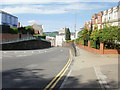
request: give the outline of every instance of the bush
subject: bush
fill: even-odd
[[[0,25],[0,33],[9,33],[10,30],[10,26],[8,25]]]
[[[66,40],[66,44],[67,43],[73,42],[70,40]]]
[[[46,39],[46,35],[33,35],[34,37]]]
[[[104,48],[107,49],[120,49],[120,45],[113,42],[107,42],[105,43],[104,44]]]
[[[10,27],[9,33],[14,34],[18,34],[18,28],[14,27]]]
[[[118,48],[118,45],[115,44],[115,41],[120,41],[120,35],[119,37],[120,31],[120,29],[116,26],[109,26],[111,27],[106,27],[102,29],[98,30],[94,30],[91,35],[90,38],[95,44],[96,42],[96,47],[97,49],[100,48],[99,44],[101,43],[99,42],[106,43],[107,47],[106,45],[106,48],[110,47],[111,48]],[[95,47],[94,45],[93,47]]]
[[[26,26],[25,28],[27,32],[28,33],[33,35],[34,33],[34,28],[33,30],[32,26]]]

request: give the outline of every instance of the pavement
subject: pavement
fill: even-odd
[[[103,55],[90,52],[85,50],[78,47],[77,48],[77,53],[78,53],[77,57],[74,58],[74,62],[72,67],[71,68],[70,72],[69,72],[61,86],[61,89],[68,88],[77,88],[82,89],[83,87],[83,90],[85,89],[89,90],[88,89],[94,90],[92,89],[99,90],[118,90],[118,82],[119,82],[118,79],[118,58],[119,60],[118,56],[120,55]]]

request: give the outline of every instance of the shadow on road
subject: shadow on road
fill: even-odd
[[[44,88],[53,78],[46,78],[46,75],[44,75],[40,72],[44,70],[45,69],[29,69],[23,68],[19,68],[17,69],[16,69],[5,71],[2,73],[2,87],[5,88],[37,88],[39,90]],[[68,77],[69,79],[70,80],[66,82],[65,86],[66,87],[61,90],[67,89],[72,90],[74,88],[76,88],[80,90],[83,89],[81,90],[86,90],[84,89],[89,90],[89,89],[92,90],[101,90],[99,84],[96,83],[97,81],[98,80],[94,81],[90,81],[83,83],[82,84],[80,80],[83,78],[81,77],[83,76],[78,77],[81,78],[81,79],[80,78],[78,82],[78,79],[79,78],[72,77]],[[113,87],[114,88],[118,82],[113,81],[109,82],[113,84],[112,88]],[[118,89],[113,89],[116,90]]]
[[[63,88],[60,89],[63,90],[67,90],[65,89],[72,90],[74,87],[74,89],[83,90],[102,90],[99,83],[98,84],[98,80],[93,80],[95,81],[90,80],[87,82],[85,82],[83,83],[81,79],[83,78],[82,77],[81,75],[79,78],[82,78],[80,79],[73,77],[68,77],[69,80],[67,81],[63,87]],[[118,90],[118,87],[120,86],[118,86],[120,82],[112,81],[111,82],[110,81],[108,85],[113,84],[109,87],[111,88],[107,88],[104,90]]]
[[[19,69],[15,69],[3,72],[2,75],[2,87],[5,88],[42,88],[53,78],[47,78],[49,79],[44,78],[45,76],[46,75],[42,75],[40,72],[44,70],[42,69],[32,69],[18,68]]]

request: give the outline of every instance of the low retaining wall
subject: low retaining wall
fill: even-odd
[[[48,48],[51,47],[51,43],[49,42],[44,41],[40,40],[28,40],[30,41],[26,41],[18,42],[14,43],[2,44],[2,50],[25,50],[38,49]]]
[[[87,50],[88,51],[100,54],[120,54],[120,50],[114,49],[97,49],[86,46],[82,45],[76,45],[79,47]]]
[[[87,50],[91,52],[97,53],[101,54],[100,50],[92,48],[82,45],[76,45]]]
[[[120,54],[120,50],[108,49],[104,49],[104,54]]]

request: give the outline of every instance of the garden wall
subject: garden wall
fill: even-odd
[[[19,35],[18,34],[14,34],[4,33],[0,33],[0,40],[7,40],[19,38]],[[29,37],[29,36],[25,34],[21,34],[21,38],[25,37]]]
[[[2,44],[1,43],[2,47],[2,50],[26,50],[39,49],[47,48],[51,47],[51,43],[46,41],[40,40],[36,40],[38,39],[34,40],[31,40],[18,42],[14,43]]]
[[[79,47],[87,50],[88,51],[100,54],[120,54],[120,49],[104,49],[104,44],[102,43],[100,43],[100,49],[91,48],[90,45],[90,41],[88,41],[88,46],[80,45],[82,44],[76,45]]]

